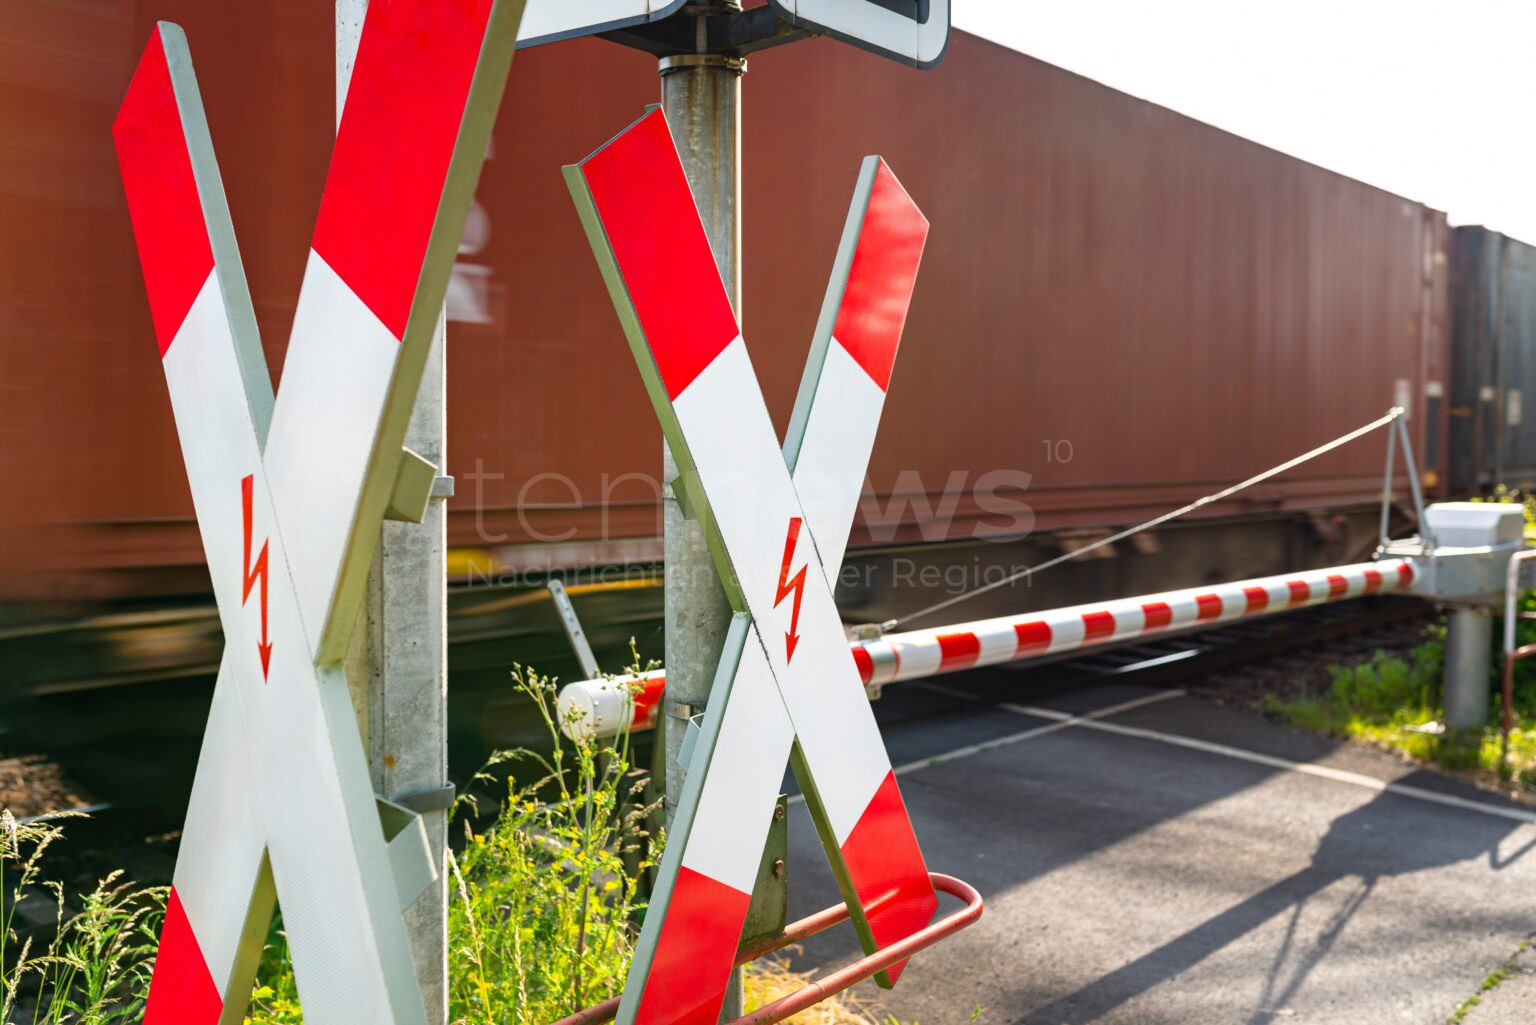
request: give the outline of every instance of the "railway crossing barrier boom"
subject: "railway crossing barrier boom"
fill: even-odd
[[[1487,718],[1489,687],[1489,614],[1506,595],[1503,574],[1511,556],[1522,550],[1523,508],[1514,503],[1435,503],[1424,511],[1434,540],[1417,537],[1388,542],[1376,561],[910,631],[857,637],[847,643],[868,692],[874,698],[883,686],[982,666],[997,665],[1213,626],[1226,622],[1376,594],[1412,595],[1443,604],[1451,613],[1446,675],[1448,728],[1477,729]],[[561,723],[568,733],[601,736],[653,727],[665,680],[665,670],[639,675],[580,681],[567,685],[560,693]]]

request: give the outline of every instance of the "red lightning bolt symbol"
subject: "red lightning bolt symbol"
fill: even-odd
[[[256,582],[260,579],[261,640],[257,643],[265,680],[268,674],[272,645],[268,640],[268,566],[269,542],[264,542],[253,565],[251,559],[253,516],[253,475],[248,475],[242,479],[242,494],[244,549],[242,607],[247,601]]]
[[[792,517],[789,522],[780,577],[774,603],[776,609],[790,593],[794,595],[790,628],[786,633],[786,662],[792,660],[799,639],[798,622],[806,579],[807,566],[803,566],[792,578],[789,574],[802,523],[801,517]]]

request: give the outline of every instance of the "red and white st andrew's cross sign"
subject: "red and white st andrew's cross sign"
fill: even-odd
[[[665,118],[657,109],[565,174],[680,471],[680,482],[702,525],[736,612],[617,1020],[624,1025],[703,1025],[717,1020],[785,764],[792,756],[812,815],[866,950],[882,948],[925,927],[936,909],[936,897],[832,598],[927,232],[927,222],[881,160],[865,162],[788,438],[780,448]],[[881,981],[890,985],[904,966],[898,962]]]
[[[184,35],[172,24],[159,25],[132,80],[113,130],[164,370],[226,642],[148,997],[146,1025],[209,1025],[242,1021],[276,896],[281,903],[306,1021],[318,1025],[420,1025],[427,1022],[400,911],[432,878],[431,860],[419,822],[386,839],[341,662],[382,521],[389,505],[425,507],[426,490],[405,485],[432,477],[402,443],[515,43],[523,0],[373,0],[369,5],[300,293],[280,393],[274,398]]]

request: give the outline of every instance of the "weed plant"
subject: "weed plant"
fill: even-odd
[[[462,829],[462,847],[449,857],[449,1020],[455,1025],[545,1025],[619,994],[631,961],[644,905],[644,883],[657,863],[665,837],[652,826],[660,803],[647,797],[647,774],[635,771],[628,735],[609,741],[566,738],[557,724],[555,682],[520,667],[513,672],[514,686],[534,704],[548,734],[548,751],[519,750],[498,755],[476,776],[452,812]],[[68,911],[63,886],[42,878],[42,857],[63,835],[59,823],[21,825],[4,812],[0,827],[0,1025],[125,1025],[142,1017],[167,890],[135,890],[114,872],[80,899],[81,911]],[[245,1025],[301,1025],[304,1019],[280,914],[272,924]],[[749,967],[746,982],[749,1009],[798,989],[810,977],[770,959]],[[834,998],[790,1020],[797,1025],[874,1025],[877,1019],[850,1000]],[[24,896],[35,906],[40,894],[51,901],[54,936],[39,950],[34,939],[21,939],[13,921]]]
[[[1511,735],[1505,752],[1499,727],[1502,717],[1502,621],[1493,632],[1489,686],[1493,697],[1490,721],[1471,737],[1446,734],[1435,728],[1443,719],[1444,626],[1429,627],[1425,641],[1403,657],[1380,652],[1360,665],[1331,667],[1331,689],[1326,695],[1285,701],[1269,694],[1264,703],[1265,712],[1292,724],[1334,735],[1368,740],[1452,769],[1478,769],[1512,781],[1526,788],[1536,789],[1536,659],[1517,663],[1514,675]],[[1528,491],[1518,492],[1499,486],[1489,500],[1520,503],[1524,508],[1526,541],[1536,544],[1536,497]],[[1536,643],[1536,620],[1522,619],[1516,622],[1516,646]],[[1517,602],[1517,611],[1536,614],[1536,591],[1526,591]]]
[[[107,875],[92,891],[78,895],[79,911],[69,908],[63,884],[43,877],[43,855],[64,836],[60,821],[22,824],[7,811],[0,811],[0,1024],[15,1025],[112,1025],[140,1020],[167,894],[166,888],[137,889],[117,872]],[[51,910],[51,921],[17,922],[24,901],[28,907]]]
[[[545,1025],[620,993],[644,906],[642,884],[655,864],[664,838],[649,835],[648,823],[657,806],[646,798],[647,774],[635,771],[628,734],[606,741],[567,738],[558,727],[555,681],[518,666],[513,673],[514,686],[535,706],[549,739],[548,751],[525,749],[498,754],[477,774],[453,811],[463,830],[460,852],[449,855],[449,1020],[456,1025]],[[247,1025],[300,1025],[302,1016],[291,963],[279,920],[266,949]],[[496,812],[489,828],[475,825]]]
[[[644,798],[648,776],[633,770],[628,732],[608,744],[587,738],[571,741],[562,734],[556,718],[554,682],[520,668],[514,672],[515,685],[537,708],[552,744],[550,754],[525,749],[503,757],[501,764],[513,766],[499,817],[489,830],[477,833],[466,817],[463,852],[451,860],[450,945],[450,1020],[471,1025],[543,1025],[619,993],[632,956],[635,931],[644,908],[642,886],[664,841],[659,834],[651,844],[646,824],[656,806]],[[475,782],[492,782],[498,773],[482,771]],[[478,811],[473,795],[467,797],[468,810]]]

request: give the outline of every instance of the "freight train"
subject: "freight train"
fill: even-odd
[[[861,156],[883,154],[933,225],[838,599],[849,621],[880,621],[1052,557],[1248,476],[1401,406],[1407,409],[1417,468],[1431,495],[1484,489],[1536,463],[1536,438],[1520,413],[1521,375],[1531,375],[1532,249],[1475,228],[1450,231],[1443,213],[1264,147],[960,31],[941,68],[923,74],[823,40],[754,55],[744,86],[742,267],[747,338],[777,425],[785,425]],[[145,706],[161,709],[144,745],[197,733],[221,644],[112,149],[110,124],[153,18],[130,0],[14,9],[0,51],[0,355],[6,368],[0,426],[0,671],[9,724],[71,720],[85,742]],[[452,281],[448,306],[452,689],[456,721],[485,746],[506,741],[513,710],[504,675],[514,661],[573,672],[542,583],[562,577],[606,667],[626,665],[631,637],[644,658],[660,658],[660,437],[558,172],[632,119],[659,92],[653,58],[591,38],[519,54]],[[160,0],[152,14],[184,25],[191,43],[270,365],[278,376],[335,123],[331,9],[295,0],[246,5]],[[1373,550],[1386,436],[1378,433],[1220,505],[954,609],[962,619],[1358,560]]]

